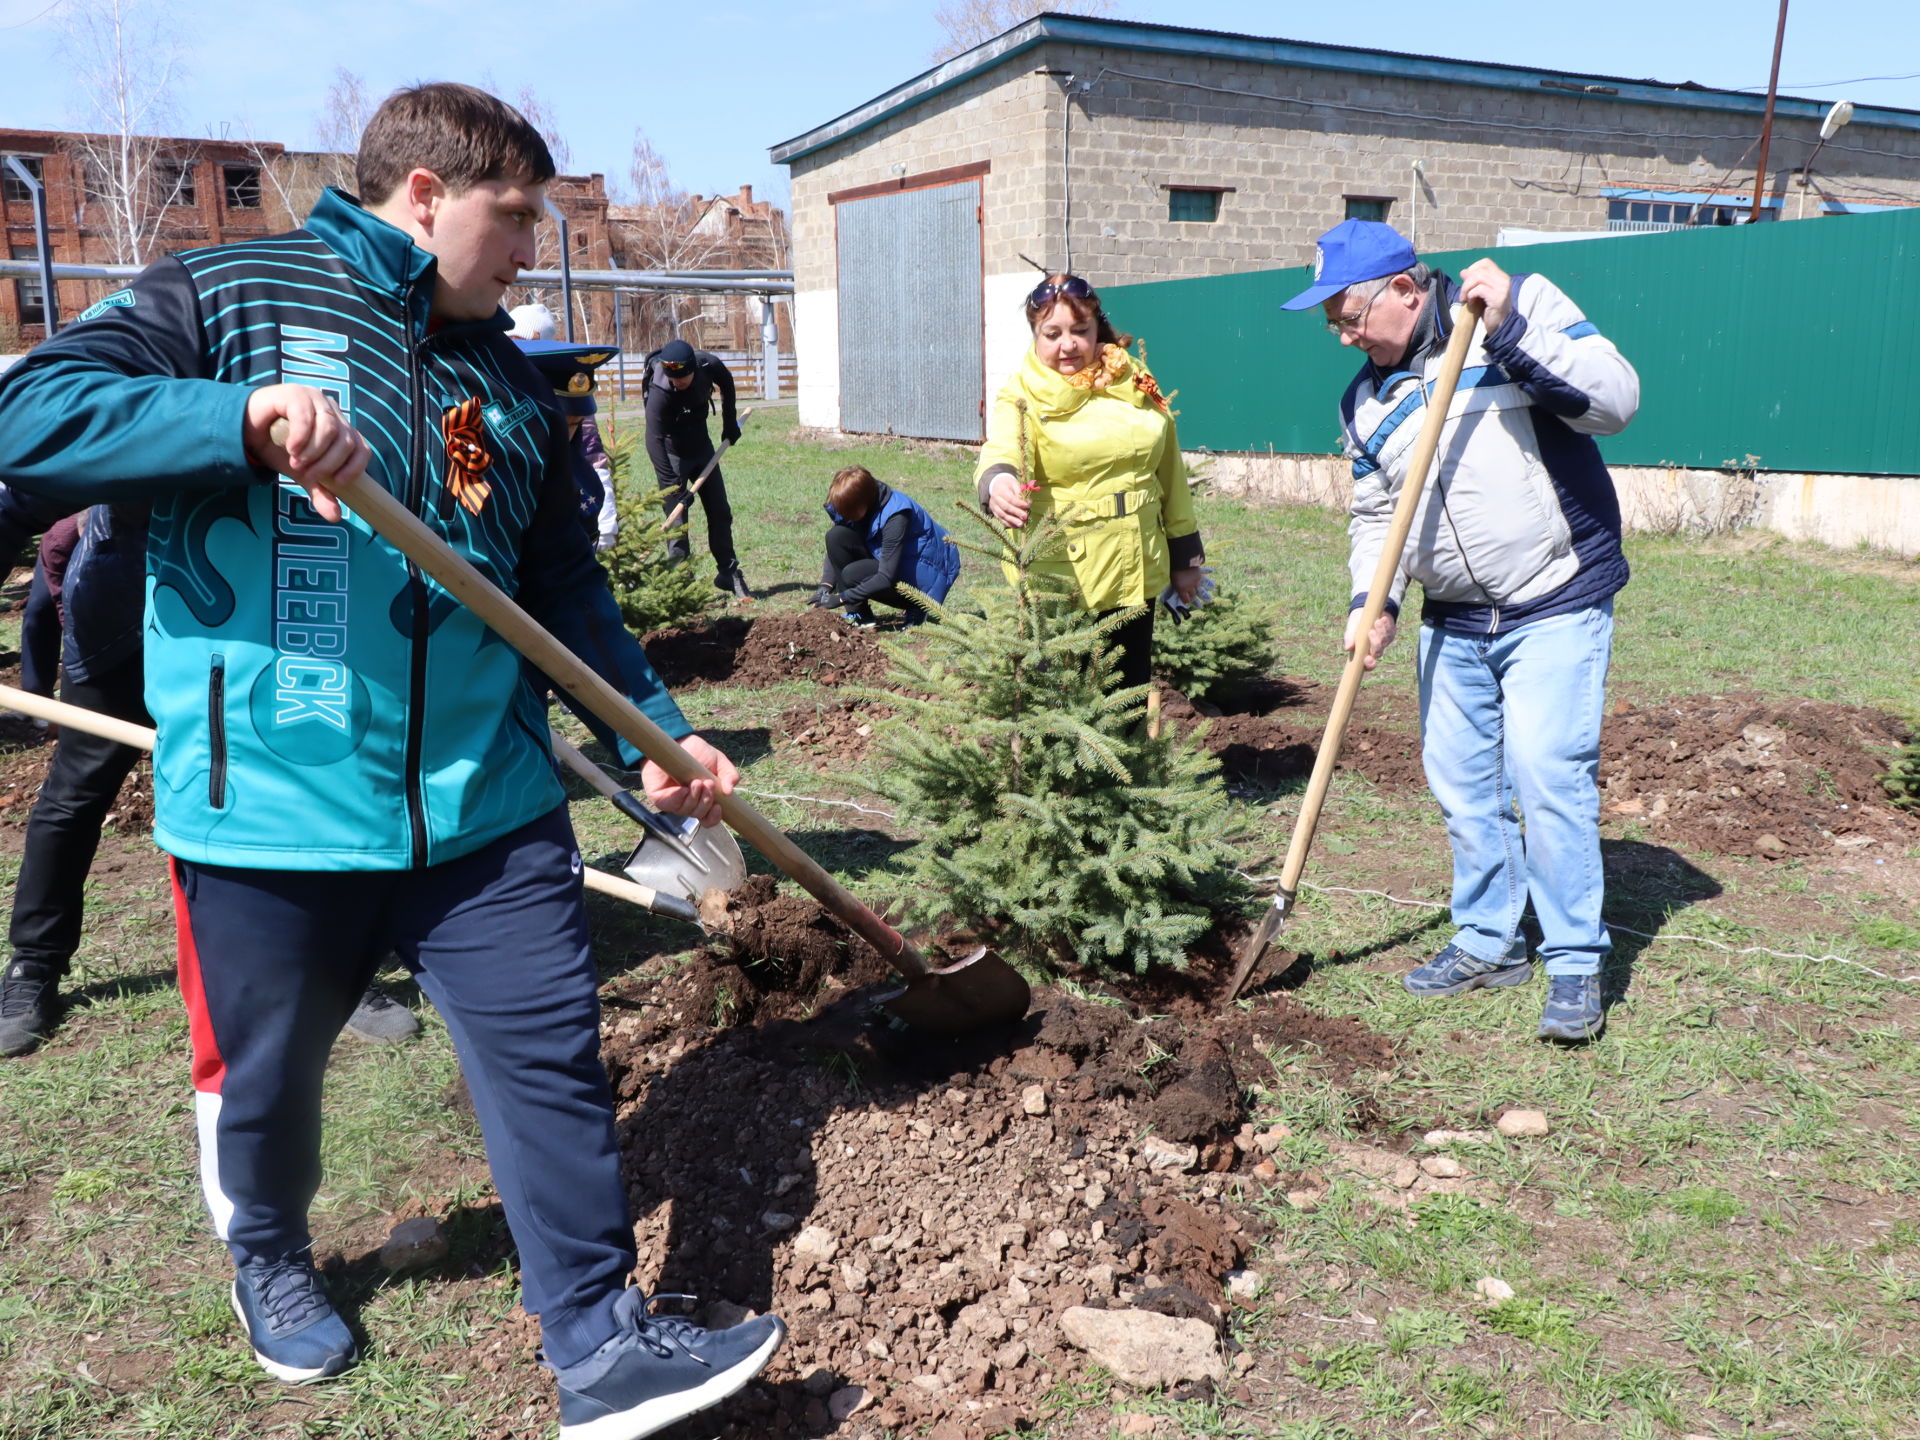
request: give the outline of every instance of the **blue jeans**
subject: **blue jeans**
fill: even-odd
[[[1529,895],[1542,932],[1540,954],[1549,975],[1597,974],[1612,945],[1601,915],[1604,886],[1598,827],[1598,758],[1614,617],[1611,599],[1598,606],[1524,625],[1506,634],[1466,636],[1424,625],[1420,631],[1418,661],[1424,764],[1429,784],[1444,813],[1453,853],[1452,917],[1459,929],[1453,943],[1485,961],[1524,957],[1527,947],[1520,926]]]

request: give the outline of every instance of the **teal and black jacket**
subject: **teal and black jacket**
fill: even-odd
[[[242,421],[250,387],[288,381],[329,392],[373,449],[368,474],[676,738],[691,730],[621,619],[580,518],[564,430],[545,385],[505,335],[507,318],[430,328],[434,259],[340,191],[327,191],[303,231],[163,259],[32,353],[0,381],[0,482],[68,504],[151,498],[146,607],[146,699],[156,723],[156,842],[190,863],[278,869],[400,869],[435,864],[473,851],[560,805],[565,795],[551,762],[542,682],[497,635],[353,516],[337,526],[318,519],[298,485],[257,469],[242,448]]]

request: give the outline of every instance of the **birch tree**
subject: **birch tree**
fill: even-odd
[[[947,0],[935,9],[933,18],[947,38],[930,56],[937,63],[947,60],[992,38],[1036,15],[1047,11],[1098,17],[1113,17],[1115,12],[1114,0]]]
[[[172,94],[179,72],[178,28],[164,10],[146,0],[67,0],[62,49],[80,99],[81,131],[67,147],[82,167],[89,221],[107,241],[114,263],[145,264],[160,251],[167,206],[176,203],[192,178],[193,153],[163,152],[158,137],[173,115]]]

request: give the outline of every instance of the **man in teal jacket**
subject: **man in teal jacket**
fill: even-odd
[[[232,1301],[262,1367],[292,1383],[335,1375],[355,1359],[354,1341],[313,1271],[306,1211],[318,1186],[319,1084],[330,1045],[379,960],[397,951],[445,1017],[470,1084],[494,1175],[521,1257],[523,1294],[559,1380],[562,1436],[610,1440],[650,1434],[742,1387],[770,1358],[785,1332],[773,1316],[716,1332],[659,1316],[625,1283],[635,1259],[599,1045],[596,977],[587,948],[580,861],[550,757],[542,690],[512,649],[337,502],[328,486],[362,477],[385,488],[689,749],[719,778],[682,786],[649,765],[645,785],[656,806],[712,821],[737,772],[687,724],[621,620],[578,516],[563,427],[546,388],[509,340],[501,294],[534,257],[533,234],[555,166],[538,133],[512,108],[466,85],[432,84],[394,94],[369,124],[356,167],[363,201],[329,190],[302,231],[163,259],[34,352],[0,383],[0,483],[69,500],[153,499],[147,582],[147,705],[156,722],[156,840],[172,857],[206,1201],[237,1266]]]

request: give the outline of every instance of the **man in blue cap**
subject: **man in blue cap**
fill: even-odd
[[[567,420],[573,476],[579,490],[582,521],[595,539],[596,551],[605,551],[613,542],[619,528],[612,467],[593,418],[598,410],[594,399],[595,371],[619,352],[613,347],[582,345],[545,339],[524,339],[515,337],[515,343],[553,389],[555,406]]]
[[[688,500],[688,491],[715,452],[706,424],[715,394],[720,400],[723,443],[737,442],[741,433],[736,413],[734,379],[724,362],[710,352],[698,351],[685,340],[674,339],[647,358],[645,392],[646,446],[657,476],[663,507],[669,513]],[[732,516],[722,473],[717,466],[702,484],[696,498],[706,513],[709,545],[716,565],[715,586],[745,601],[753,598],[740,568],[732,537]],[[670,554],[679,559],[690,554],[685,538],[670,542]]]
[[[1409,992],[1432,998],[1528,981],[1533,973],[1521,919],[1531,896],[1549,988],[1538,1032],[1542,1038],[1582,1042],[1604,1027],[1600,972],[1611,943],[1603,920],[1597,769],[1614,596],[1628,581],[1617,496],[1593,437],[1622,430],[1637,410],[1640,384],[1633,368],[1563,292],[1540,274],[1508,275],[1487,258],[1468,266],[1458,283],[1421,263],[1408,242],[1388,225],[1350,219],[1320,237],[1312,285],[1283,308],[1324,307],[1329,332],[1367,357],[1340,402],[1344,450],[1352,461],[1351,602],[1344,648],[1361,643],[1357,625],[1452,327],[1454,305],[1483,301],[1485,332],[1470,352],[1450,411],[1432,484],[1421,502],[1385,613],[1365,641],[1369,669],[1395,636],[1401,595],[1409,578],[1420,581],[1424,597],[1417,663],[1425,770],[1446,819],[1454,860],[1452,941],[1404,978]]]

